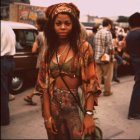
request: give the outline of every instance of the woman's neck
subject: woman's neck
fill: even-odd
[[[69,40],[67,39],[61,39],[59,43],[61,47],[61,45],[63,45],[68,44]]]

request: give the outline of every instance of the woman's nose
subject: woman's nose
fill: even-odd
[[[65,25],[63,23],[61,26],[61,29],[65,29]]]

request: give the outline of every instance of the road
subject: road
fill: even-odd
[[[130,99],[131,97],[132,89],[134,82],[134,77],[132,76],[126,76],[120,78],[121,83],[118,83],[112,82],[112,87],[113,95],[111,96],[105,96],[101,95],[99,98],[99,105],[96,109],[96,115],[99,119],[99,123],[101,128],[102,128],[103,134],[103,138],[106,139],[140,139],[140,120],[128,120],[127,117]],[[41,113],[40,99],[37,95],[34,99],[38,104],[37,106],[30,106],[25,103],[23,99],[24,97],[33,91],[33,88],[30,88],[20,94],[16,95],[16,99],[13,101],[9,102],[10,108],[11,122],[9,126],[2,126],[1,129],[1,139],[47,139],[47,136],[46,131],[44,127],[43,120]]]

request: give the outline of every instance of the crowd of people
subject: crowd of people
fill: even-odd
[[[93,27],[94,30],[96,28],[96,32],[93,32],[93,34],[87,34],[87,40],[92,46],[95,53],[95,59],[97,67],[97,72],[100,83],[100,84],[103,83],[104,85],[104,94],[105,96],[112,95],[111,88],[111,80],[120,83],[120,81],[118,78],[118,67],[122,65],[130,65],[131,62],[134,70],[134,78],[135,82],[132,93],[132,97],[131,97],[129,109],[128,114],[128,119],[140,119],[140,90],[140,71],[139,67],[140,61],[140,33],[139,35],[140,29],[140,13],[136,12],[130,16],[128,21],[129,25],[129,28],[117,27],[113,27],[113,23],[108,19],[104,19],[102,24],[101,26],[97,26]],[[110,62],[106,64],[105,64],[100,61],[100,58],[106,51],[110,56],[112,58]],[[92,40],[91,42],[91,38],[92,36]],[[104,25],[107,24],[106,26]]]
[[[125,28],[117,26],[114,25],[112,21],[111,25],[112,23],[111,27],[112,26],[110,30],[112,38],[112,41],[110,42],[112,47],[113,52],[114,51],[113,55],[115,56],[110,56],[114,59],[112,59],[113,63],[113,76],[112,80],[116,82],[120,83],[120,81],[118,77],[118,67],[122,65],[130,65],[131,61],[128,53],[126,47],[125,38],[127,34],[127,33],[129,30],[129,28]],[[94,50],[95,51],[96,51],[98,44],[95,44],[96,40],[97,40],[96,37],[97,37],[96,33],[99,33],[100,30],[104,28],[103,25],[97,25],[99,24],[93,26],[92,30],[87,30],[87,34],[86,39],[91,45]],[[102,46],[104,46],[104,44],[101,44],[102,43],[98,41],[98,43]],[[97,39],[99,40],[101,41],[103,39]],[[104,53],[103,49],[102,52]],[[102,47],[100,48],[105,48],[103,47]],[[98,51],[100,51],[99,49]]]
[[[134,13],[129,19],[130,31],[122,35],[122,30],[119,31],[114,28],[112,20],[108,18],[103,18],[102,27],[92,27],[93,34],[88,34],[84,27],[79,20],[80,12],[77,6],[72,3],[60,3],[48,6],[45,12],[46,17],[37,19],[36,21],[38,29],[40,32],[33,45],[32,53],[39,51],[39,55],[37,63],[38,76],[34,92],[23,99],[31,105],[37,105],[32,99],[34,95],[40,95],[42,100],[42,116],[44,119],[44,124],[48,135],[48,139],[80,139],[84,136],[92,134],[95,130],[94,112],[95,108],[98,104],[98,98],[101,93],[105,96],[109,96],[113,94],[111,87],[112,80],[113,80],[119,83],[120,81],[117,74],[118,67],[121,65],[129,65],[129,61],[131,58],[135,72],[135,84],[134,86],[128,114],[128,119],[140,119],[140,66],[140,13]],[[10,27],[2,28],[1,35],[2,38],[1,47],[1,109],[2,118],[1,119],[1,125],[7,125],[10,123],[8,102],[10,90],[8,85],[11,81],[11,75],[14,68],[13,56],[15,53],[15,35]],[[7,37],[4,30],[9,30],[11,36],[8,45],[6,42]],[[103,62],[101,58],[105,54],[107,53],[108,61]],[[84,113],[84,117],[80,118],[79,107]],[[84,98],[79,97],[78,89],[81,90]],[[102,90],[100,85],[103,83],[104,85]],[[82,105],[79,99],[82,99],[83,104]]]

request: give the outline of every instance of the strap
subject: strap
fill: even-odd
[[[78,100],[74,94],[70,89],[63,77],[61,73],[61,69],[59,64],[58,59],[57,53],[56,52],[56,57],[59,70],[61,79],[62,79],[65,85],[70,92],[70,93],[73,97],[81,110],[83,113],[84,115],[85,113],[85,112],[82,106],[81,105],[80,101]]]

